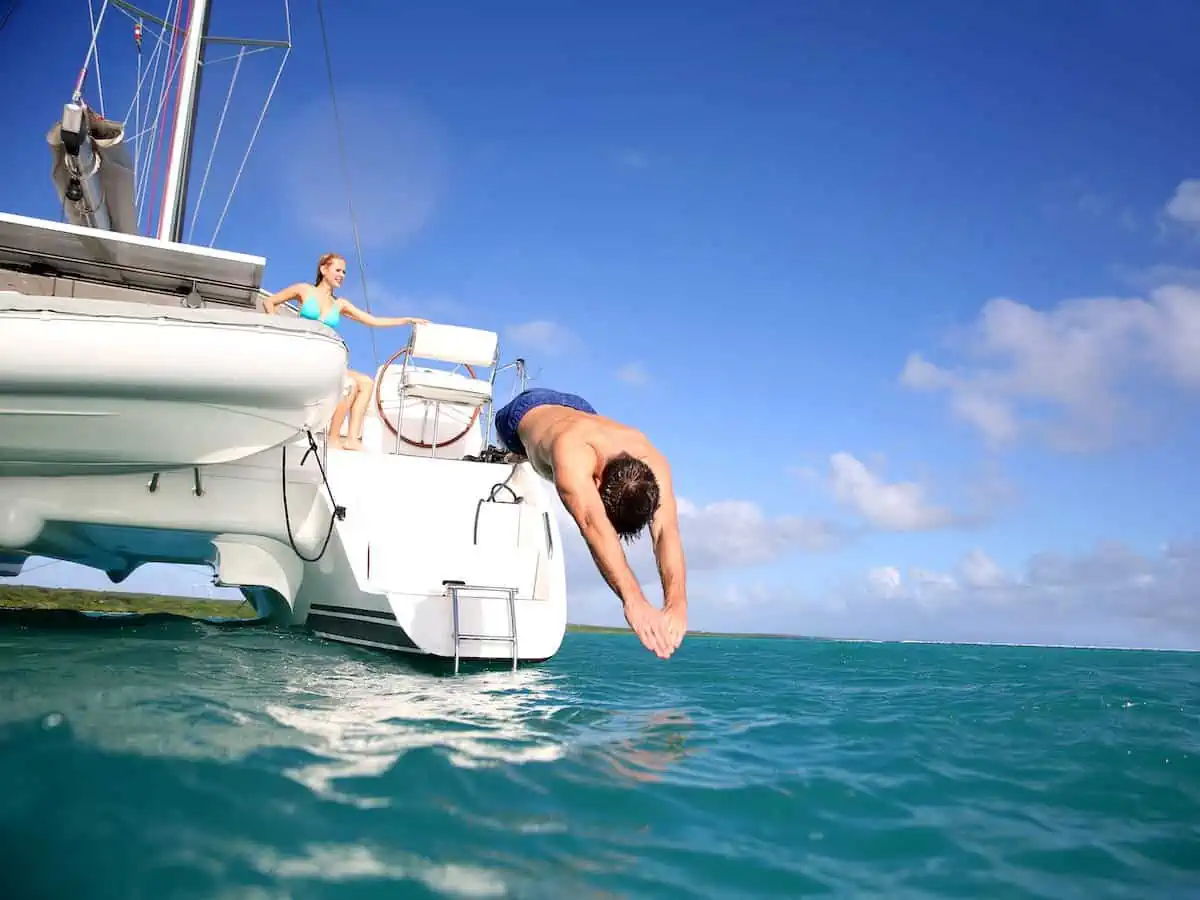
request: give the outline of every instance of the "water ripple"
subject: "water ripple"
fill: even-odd
[[[99,631],[0,631],[0,829],[22,856],[9,862],[13,896],[316,898],[413,896],[502,897],[762,897],[831,896],[1097,898],[1196,895],[1200,881],[1200,657],[1174,654],[812,642],[694,640],[666,666],[624,638],[570,636],[559,659],[540,668],[449,678],[420,674],[401,661],[284,630],[227,630],[178,622]]]

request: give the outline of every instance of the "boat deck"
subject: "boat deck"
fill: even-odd
[[[44,220],[0,212],[0,291],[68,297],[77,296],[75,281],[86,282],[88,298],[197,306],[228,306],[257,310],[266,258]]]

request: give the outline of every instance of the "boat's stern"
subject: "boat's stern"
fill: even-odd
[[[328,459],[330,483],[339,505],[345,505],[345,519],[336,525],[336,556],[324,568],[319,561],[309,564],[296,604],[297,618],[321,636],[366,646],[431,655],[454,660],[542,661],[556,654],[566,629],[566,584],[559,529],[553,506],[553,494],[527,463],[513,465],[417,456],[332,452]]]

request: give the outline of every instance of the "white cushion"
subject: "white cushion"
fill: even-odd
[[[410,359],[423,359],[465,364],[473,366],[492,366],[495,361],[499,337],[496,332],[459,326],[429,323],[414,325],[409,348]]]
[[[402,382],[404,397],[462,404],[481,407],[491,400],[491,385],[489,381],[470,377],[462,373],[423,368],[409,368],[404,371]]]

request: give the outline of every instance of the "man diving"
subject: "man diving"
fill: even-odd
[[[625,618],[644,646],[665,660],[680,646],[687,629],[686,563],[678,529],[677,510],[668,463],[640,431],[599,415],[591,405],[577,395],[537,388],[524,391],[495,413],[496,430],[504,447],[517,457],[528,459],[535,471],[553,483],[565,507],[575,521],[603,577],[622,602]],[[656,608],[645,598],[621,548],[621,541],[631,542],[648,525],[663,590],[663,608]]]

